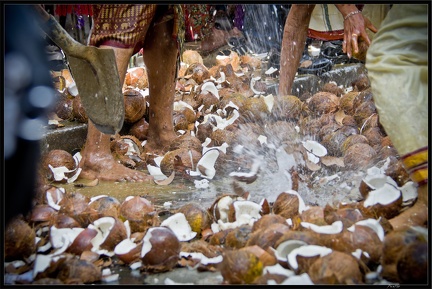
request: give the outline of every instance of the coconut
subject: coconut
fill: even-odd
[[[316,260],[309,268],[308,273],[314,284],[363,284],[363,276],[360,270],[358,261],[350,254],[337,251],[332,251],[332,252]]]
[[[142,248],[143,242],[134,242],[134,240],[127,238],[118,243],[114,249],[115,254],[120,260],[126,264],[132,264],[132,263],[140,261],[140,256]]]
[[[421,243],[427,243],[428,235],[427,229],[415,226],[411,227],[405,227],[405,228],[392,231],[385,235],[383,245],[381,265],[383,269],[381,273],[382,277],[392,282],[400,282],[400,275],[398,272],[398,264],[401,257],[406,259],[400,261],[403,262],[407,262],[409,257],[413,252],[414,248],[408,248],[411,244],[415,244],[419,248],[416,250],[423,251]],[[417,272],[411,271],[412,276],[420,276],[424,274],[423,272]],[[408,264],[400,264],[400,269],[403,270],[410,266]],[[414,267],[419,271],[428,270],[424,267]],[[422,256],[418,255],[418,261],[412,261],[421,263]],[[405,276],[405,278],[410,278],[409,276]]]
[[[356,208],[340,208],[336,210],[337,209],[331,208],[328,204],[324,209],[324,218],[327,223],[327,224],[331,224],[335,222],[336,221],[342,221],[344,229],[349,227],[358,221],[362,220],[364,218],[360,210]]]
[[[280,215],[272,214],[268,214],[264,215],[253,224],[252,228],[252,232],[254,232],[261,229],[269,227],[271,224],[278,223],[288,226],[287,222],[286,224],[286,219]]]
[[[365,143],[356,143],[347,148],[343,156],[344,158],[344,163],[347,169],[351,169],[354,170],[359,169],[363,169],[368,167],[375,161],[377,154],[373,148],[369,145]]]
[[[226,250],[223,255],[223,260],[220,264],[220,268],[221,274],[226,284],[252,284],[254,280],[258,277],[262,275],[263,269],[263,264],[257,256],[251,252],[244,250]]]
[[[174,268],[177,264],[181,247],[181,245],[174,232],[170,229],[166,227],[153,227],[148,229],[143,239],[143,244],[141,252],[141,259],[143,267],[146,271],[157,272],[161,272],[168,271]]]
[[[49,224],[58,228],[74,228],[81,227],[81,224],[76,220],[70,216],[65,214],[56,214],[51,220]]]
[[[273,110],[278,118],[283,120],[287,119],[291,119],[295,120],[299,119],[301,115],[303,115],[304,109],[303,111],[304,104],[299,98],[293,95],[282,95],[276,100],[274,109]]]
[[[194,150],[198,152],[202,151],[202,141],[198,138],[194,136],[193,137],[190,133],[186,133],[174,139],[171,143],[169,149],[169,151],[173,151],[180,148],[185,148],[189,150]]]
[[[118,216],[118,211],[120,207],[121,204],[118,199],[109,196],[103,195],[102,195],[95,197],[91,198],[90,202],[89,203],[89,207],[95,210],[99,213],[99,217],[109,216],[117,218]]]
[[[125,78],[125,85],[128,86],[142,90],[149,87],[148,86],[148,77],[147,72],[145,67],[136,67],[128,69]]]
[[[69,280],[78,280],[82,283],[86,284],[89,283],[93,283],[101,280],[102,276],[100,268],[94,264],[87,261],[70,258],[66,261],[61,263],[58,267],[58,271],[57,276],[61,281],[65,282]]]
[[[196,126],[197,131],[196,133],[196,137],[201,141],[199,142],[204,142],[208,137],[209,139],[213,131],[213,127],[212,123],[208,122],[205,123],[200,123],[200,124]]]
[[[98,252],[99,250],[106,251],[110,252],[114,250],[115,246],[127,237],[127,232],[124,223],[117,218],[111,217],[103,217],[96,220],[87,228],[92,228],[97,230],[97,234],[91,241],[93,246],[92,251]]]
[[[87,123],[88,121],[88,117],[84,107],[83,107],[80,95],[76,95],[73,101],[73,106],[72,104],[73,110],[73,115],[74,119],[81,123]]]
[[[425,240],[417,240],[404,247],[400,253],[396,267],[398,272],[399,280],[404,284],[426,284],[428,281],[428,242]]]
[[[233,228],[230,228],[216,232],[214,234],[213,233],[209,239],[209,244],[212,245],[224,245],[226,241],[226,237],[228,234],[229,233],[235,229]]]
[[[251,56],[252,55],[245,54],[247,55],[241,55],[240,58],[241,63],[244,64],[250,65],[254,70],[257,69],[259,69],[261,66],[261,61],[259,58]]]
[[[88,227],[79,233],[72,242],[69,246],[66,251],[67,252],[77,255],[81,255],[84,251],[90,251],[93,247],[92,240],[98,233],[98,231],[94,228],[92,228]]]
[[[175,150],[167,152],[164,156],[160,164],[160,166],[162,173],[168,176],[174,171],[178,173],[182,174],[186,172],[186,170],[195,170],[199,161],[202,156],[201,153],[195,150],[184,148],[180,148]]]
[[[297,192],[290,190],[292,191],[283,192],[279,194],[274,203],[272,209],[274,214],[279,215],[287,219],[289,218],[293,218],[298,215],[302,213],[303,211],[307,209],[302,198],[298,194]]]
[[[328,92],[317,92],[309,99],[308,100],[307,104],[309,109],[313,114],[318,116],[324,114],[334,112],[336,111],[339,105],[339,99],[335,94]]]
[[[372,100],[370,101],[366,101],[360,104],[360,106],[356,107],[355,111],[353,115],[358,127],[362,127],[364,126],[366,121],[369,121],[370,117],[371,117],[377,113],[376,108],[376,107],[373,101]]]
[[[354,100],[353,105],[354,108],[358,108],[362,103],[370,101],[373,101],[373,96],[371,88],[370,87],[359,93],[358,94]]]
[[[43,156],[41,162],[42,163],[41,168],[41,172],[44,177],[49,181],[58,181],[65,182],[67,178],[71,177],[74,175],[76,168],[76,163],[72,155],[68,152],[64,150],[59,149],[55,149],[50,151]],[[55,168],[59,168],[64,167],[66,171],[64,175],[66,178],[62,178],[59,174],[57,177]],[[51,170],[50,166],[53,168]]]
[[[72,120],[74,116],[73,115],[73,98],[66,95],[60,95],[60,96],[55,105],[55,107],[54,111],[58,117],[64,120]]]
[[[311,245],[304,244],[299,246],[292,246],[291,241],[286,241],[278,246],[278,250],[282,250],[281,247],[284,249],[284,253],[286,253],[286,258],[288,265],[288,267],[295,271],[297,275],[307,272],[312,264],[321,257],[325,256],[331,253],[333,250],[329,248],[323,246]],[[288,250],[283,247],[295,247]],[[295,242],[301,242],[300,240]]]
[[[188,65],[195,64],[193,63],[198,63],[203,64],[203,60],[201,56],[197,51],[193,50],[185,50],[182,55],[182,61]]]
[[[141,141],[147,140],[148,131],[149,125],[145,118],[143,117],[132,125],[129,131],[129,134],[134,136]]]
[[[363,134],[368,140],[369,145],[373,147],[378,146],[379,149],[377,150],[378,152],[381,147],[381,145],[383,137],[381,130],[379,127],[375,126],[376,127],[371,127],[364,131]]]
[[[225,247],[231,249],[239,249],[245,247],[248,240],[251,234],[252,228],[249,224],[244,224],[240,226],[236,228],[235,228],[226,235],[225,243]]]
[[[261,210],[261,206],[255,202],[244,200],[236,200],[231,203],[228,214],[228,222],[236,222],[239,224],[247,224],[252,223],[261,218],[260,212]]]
[[[177,111],[174,111],[173,114],[173,120],[174,128],[176,131],[183,130],[188,130],[189,124],[189,123],[186,118],[185,115]]]
[[[211,224],[211,217],[207,210],[204,209],[201,205],[197,203],[192,202],[184,205],[179,208],[177,212],[184,214],[187,220],[191,227],[192,231],[196,232],[200,236],[205,229],[210,228]]]
[[[35,253],[36,248],[36,244],[35,240],[36,236],[34,230],[19,216],[14,218],[6,224],[5,234],[4,235],[4,255],[5,261],[22,260],[20,259],[28,258],[31,254]]]
[[[206,80],[210,78],[210,73],[208,70],[203,64],[195,62],[195,63],[190,64],[185,73],[185,75],[191,75],[191,78],[194,79],[197,84],[201,84]]]
[[[340,97],[340,109],[341,109],[348,115],[353,115],[355,110],[355,108],[353,104],[354,103],[354,99],[359,95],[359,93],[355,91],[352,91],[345,94]]]
[[[253,231],[246,244],[246,246],[250,246],[257,245],[263,249],[268,250],[269,246],[275,248],[276,243],[285,233],[290,231],[290,228],[286,225],[282,223],[275,223],[268,226],[269,227],[264,227],[255,231]]]
[[[341,97],[343,93],[343,89],[336,84],[337,83],[332,82],[328,82],[324,84],[324,86],[320,89],[322,90],[320,91],[327,92],[331,93],[339,97]]]
[[[85,227],[95,220],[99,218],[97,211],[89,207],[88,203],[90,199],[87,197],[77,192],[65,195],[59,204],[61,207],[58,214],[64,214],[68,215],[76,220],[81,226],[81,227]]]
[[[319,206],[310,206],[308,210],[303,211],[300,215],[301,220],[304,222],[312,223],[316,225],[322,225],[327,224],[325,220],[324,219],[324,208],[323,208]]]
[[[29,221],[34,223],[38,222],[42,222],[51,221],[51,220],[56,218],[57,214],[57,210],[48,205],[37,205],[32,208],[32,209],[29,216]]]
[[[138,232],[143,232],[148,228],[159,223],[158,216],[152,203],[145,198],[138,196],[128,196],[121,204],[119,210],[119,218],[122,220],[128,220],[130,224],[131,233]]]
[[[377,218],[381,216],[387,219],[390,219],[398,215],[401,209],[402,205],[402,194],[399,188],[394,186],[394,182],[389,182],[391,183],[386,183],[381,186],[376,188],[368,193],[367,197],[359,208],[365,216],[369,216]]]
[[[263,264],[264,267],[268,266],[272,266],[278,263],[273,253],[269,253],[268,251],[262,249],[261,247],[255,245],[253,246],[249,246],[243,247],[239,250],[242,250],[247,251],[252,253],[259,258],[259,259]]]
[[[367,75],[363,73],[361,73],[353,80],[352,85],[355,88],[359,91],[362,91],[370,87],[370,81]],[[354,55],[353,56],[355,57],[361,60],[363,60]],[[364,44],[364,41],[361,41],[362,44]],[[359,50],[360,52],[360,48],[359,46]]]
[[[210,92],[201,92],[198,96],[201,100],[203,108],[202,107],[202,111],[206,113],[210,113],[215,110],[216,107],[219,102],[219,98]]]
[[[341,151],[343,155],[347,152],[345,151],[354,144],[359,143],[369,144],[368,140],[366,137],[366,136],[358,134],[352,134],[345,139],[341,146]]]
[[[132,89],[128,89],[123,92],[125,107],[125,117],[124,119],[125,123],[133,124],[139,120],[143,117],[146,111],[146,102],[144,97],[139,90]]]
[[[179,241],[189,241],[193,239],[197,234],[198,233],[192,231],[191,227],[183,213],[174,213],[176,214],[172,215],[163,221],[161,224],[162,227],[167,227],[171,229],[174,233]]]
[[[345,115],[342,120],[342,125],[347,126],[353,127],[357,128],[357,124],[353,116],[351,115]]]

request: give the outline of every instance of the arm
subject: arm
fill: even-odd
[[[354,4],[334,4],[341,13],[344,18],[344,31],[343,52],[347,53],[348,57],[351,57],[353,53],[358,53],[359,51],[358,41],[360,37],[364,39],[368,47],[371,42],[366,32],[366,28],[370,29],[372,32],[376,33],[377,29],[371,22],[368,18],[364,17],[361,12],[357,13],[358,10]]]
[[[294,80],[300,61],[303,52],[308,30],[310,19],[315,5],[293,4],[291,8],[284,26],[280,62],[279,95],[287,95],[291,93],[292,84]]]

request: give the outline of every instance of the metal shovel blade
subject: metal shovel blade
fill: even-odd
[[[125,112],[123,96],[118,75],[117,70],[116,64],[112,61],[114,58],[114,54],[112,50],[104,49],[100,49],[93,47],[88,47],[89,49],[93,48],[98,49],[93,55],[94,62],[92,63],[84,59],[71,56],[67,57],[71,69],[72,75],[78,89],[82,104],[88,117],[93,123],[99,131],[108,134],[115,134],[120,131],[123,125]],[[93,63],[99,63],[104,65],[96,65]]]
[[[103,49],[91,46],[84,45],[74,40],[53,17],[36,4],[35,8],[42,17],[42,21],[41,25],[47,35],[62,49],[66,56],[84,108],[88,117],[94,124],[99,131],[108,134],[114,134],[120,131],[123,125],[125,110],[122,89],[116,63],[114,51],[111,49]]]

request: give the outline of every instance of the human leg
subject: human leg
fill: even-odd
[[[145,39],[143,56],[147,70],[149,82],[149,122],[148,139],[145,148],[146,151],[156,153],[165,153],[172,141],[176,136],[173,123],[173,105],[175,93],[176,62],[178,50],[176,40],[172,38],[173,30],[173,20],[158,23],[150,28]]]
[[[80,162],[80,167],[82,171],[79,177],[87,179],[97,179],[108,181],[127,181],[134,182],[151,181],[153,178],[142,172],[128,168],[117,162],[111,153],[110,146],[110,135],[101,133],[89,120],[87,137],[86,142],[81,152],[82,158]],[[144,27],[140,27],[140,31],[136,32],[134,38],[128,42],[123,41],[123,32],[114,30],[109,33],[110,37],[106,37],[105,31],[93,29],[90,44],[105,49],[113,49],[115,55],[117,67],[120,78],[120,83],[123,83],[130,58],[137,48],[137,43],[141,40],[145,38],[146,33],[154,14],[154,9],[148,9],[144,8],[143,13],[146,20]],[[95,25],[104,26],[101,22],[101,18],[98,18],[99,13],[107,15],[106,11],[106,7],[98,7],[95,11]],[[118,12],[122,7],[125,12],[126,10],[122,5],[114,5]],[[119,17],[113,17],[113,21],[119,21]],[[134,33],[134,31],[128,31],[128,33]],[[108,18],[103,21],[110,21]],[[145,7],[150,5],[141,5]],[[126,11],[124,15],[128,15]]]

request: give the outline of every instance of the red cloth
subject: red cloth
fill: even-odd
[[[56,4],[55,13],[55,15],[62,16],[67,16],[65,15],[70,14],[73,12],[79,15],[93,16],[92,4]]]

